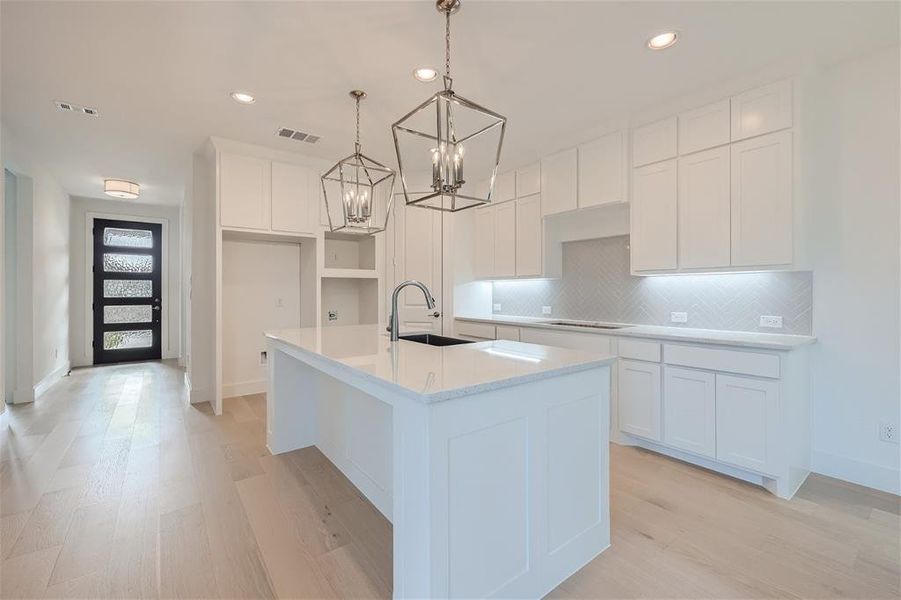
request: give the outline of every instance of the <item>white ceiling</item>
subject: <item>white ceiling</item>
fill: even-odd
[[[210,134],[333,159],[352,151],[352,106],[346,91],[359,86],[370,93],[363,107],[363,143],[369,156],[394,164],[389,125],[438,87],[414,81],[410,74],[416,65],[443,65],[443,21],[430,0],[407,2],[58,2],[2,1],[2,120],[21,142],[29,144],[71,194],[100,197],[103,177],[122,177],[140,182],[143,202],[178,204],[189,172],[190,155]],[[777,62],[796,60],[826,64],[898,43],[898,2],[496,2],[464,0],[463,10],[453,18],[453,74],[458,92],[509,117],[503,163],[513,167],[536,159],[544,150],[582,141],[586,129],[608,119]],[[649,35],[672,27],[681,32],[681,43],[664,52],[649,52],[643,45]],[[315,146],[278,139],[273,132],[282,125],[324,136]],[[58,111],[52,101],[63,100],[100,108],[101,119]],[[259,99],[252,107],[235,104],[226,94],[237,89],[252,91]]]

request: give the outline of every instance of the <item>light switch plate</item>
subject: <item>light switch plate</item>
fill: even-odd
[[[551,315],[552,313],[552,307],[550,306],[542,306],[542,314],[545,315]]]
[[[761,327],[782,329],[783,325],[783,316],[765,316],[760,316],[759,325]]]
[[[685,323],[688,321],[688,317],[687,312],[671,312],[671,322],[678,323]]]
[[[499,303],[494,303],[493,306],[493,312],[500,312],[501,310],[501,304]]]

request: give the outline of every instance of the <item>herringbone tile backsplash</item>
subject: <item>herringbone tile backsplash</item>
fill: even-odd
[[[758,331],[774,333],[812,334],[812,272],[786,272],[634,277],[630,274],[628,235],[606,238],[564,243],[563,248],[563,278],[558,280],[498,281],[493,283],[493,302],[501,304],[500,314],[521,316],[542,317],[542,306],[552,306],[552,316],[557,318],[740,331]],[[760,315],[783,316],[783,330],[758,327]],[[672,311],[688,312],[688,322],[683,324],[670,323],[670,315]]]

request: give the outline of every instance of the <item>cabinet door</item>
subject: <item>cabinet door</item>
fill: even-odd
[[[726,267],[730,266],[730,150],[727,145],[682,157],[679,160],[678,185],[678,232],[679,258],[678,263],[681,268]]]
[[[677,164],[676,159],[633,169],[633,196],[630,227],[631,261],[633,271],[669,270],[677,268]]]
[[[736,141],[786,128],[792,127],[792,83],[790,79],[747,91],[731,98],[731,140]]]
[[[660,393],[661,389],[659,364],[620,359],[618,366],[618,415],[620,429],[627,433],[657,441],[660,441]]]
[[[721,461],[763,473],[773,474],[775,470],[773,460],[776,453],[776,431],[778,424],[778,382],[727,375],[716,374],[716,458]]]
[[[626,170],[624,132],[619,131],[604,136],[594,141],[578,147],[578,208],[626,201]]]
[[[518,327],[498,325],[496,328],[496,339],[501,340],[520,341],[520,330]]]
[[[516,232],[516,202],[506,202],[495,207],[495,245],[494,275],[498,277],[513,277],[516,273],[516,249],[517,245]]]
[[[226,227],[238,227],[251,229],[266,230],[270,229],[270,162],[262,159],[226,153],[220,153],[219,158],[219,181],[220,225]]]
[[[713,373],[691,369],[678,368],[667,365],[664,369],[663,413],[663,440],[667,445],[701,455],[716,458],[716,397],[715,378]]]
[[[318,208],[319,197],[317,191],[318,178],[314,171],[305,167],[285,163],[273,162],[271,166],[271,191],[272,201],[271,216],[272,230],[296,233],[309,233],[313,231],[314,217]]]
[[[577,209],[578,166],[577,149],[574,148],[543,158],[541,162],[541,179],[542,207],[545,215],[550,215]]]
[[[672,117],[633,129],[632,156],[633,167],[640,166],[673,158],[677,155],[677,117]]]
[[[680,154],[685,154],[730,143],[730,100],[726,99],[703,107],[680,114],[678,118],[679,130],[678,142]]]
[[[495,206],[475,208],[474,221],[474,241],[473,246],[475,254],[474,259],[474,274],[476,278],[489,279],[494,276],[495,262]]]
[[[536,194],[528,197],[517,199],[516,205],[516,276],[521,277],[535,277],[542,275],[542,246],[543,242],[542,233],[541,194]]]
[[[541,173],[540,162],[535,164],[516,170],[516,195],[520,197],[536,194],[541,192]]]
[[[792,210],[792,132],[788,130],[735,143],[731,147],[731,226],[732,264],[736,266],[756,266],[790,264],[792,260],[793,215]]]
[[[494,195],[492,202],[502,203],[516,198],[516,174],[514,170],[496,175]]]

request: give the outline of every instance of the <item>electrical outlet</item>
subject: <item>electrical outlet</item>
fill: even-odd
[[[685,323],[688,321],[688,317],[687,312],[671,312],[671,322],[676,323]]]
[[[259,362],[260,366],[266,366],[268,363],[268,358],[267,351],[261,351],[260,354],[259,358]]]
[[[782,329],[783,325],[783,316],[767,316],[763,315],[765,316],[760,316],[759,325],[761,327]]]
[[[879,426],[879,439],[884,442],[898,444],[899,442],[898,426],[896,424],[887,422],[881,422]]]
[[[276,301],[276,307],[279,308],[283,308],[284,306],[284,302],[283,298],[279,297]]]
[[[328,313],[328,320],[331,321],[337,321],[338,319],[338,311],[336,310],[329,310]]]
[[[502,308],[500,307],[503,306],[499,303],[494,303],[493,306],[493,312],[501,312]]]
[[[552,307],[550,306],[542,306],[542,314],[545,315],[551,315],[552,313]]]

